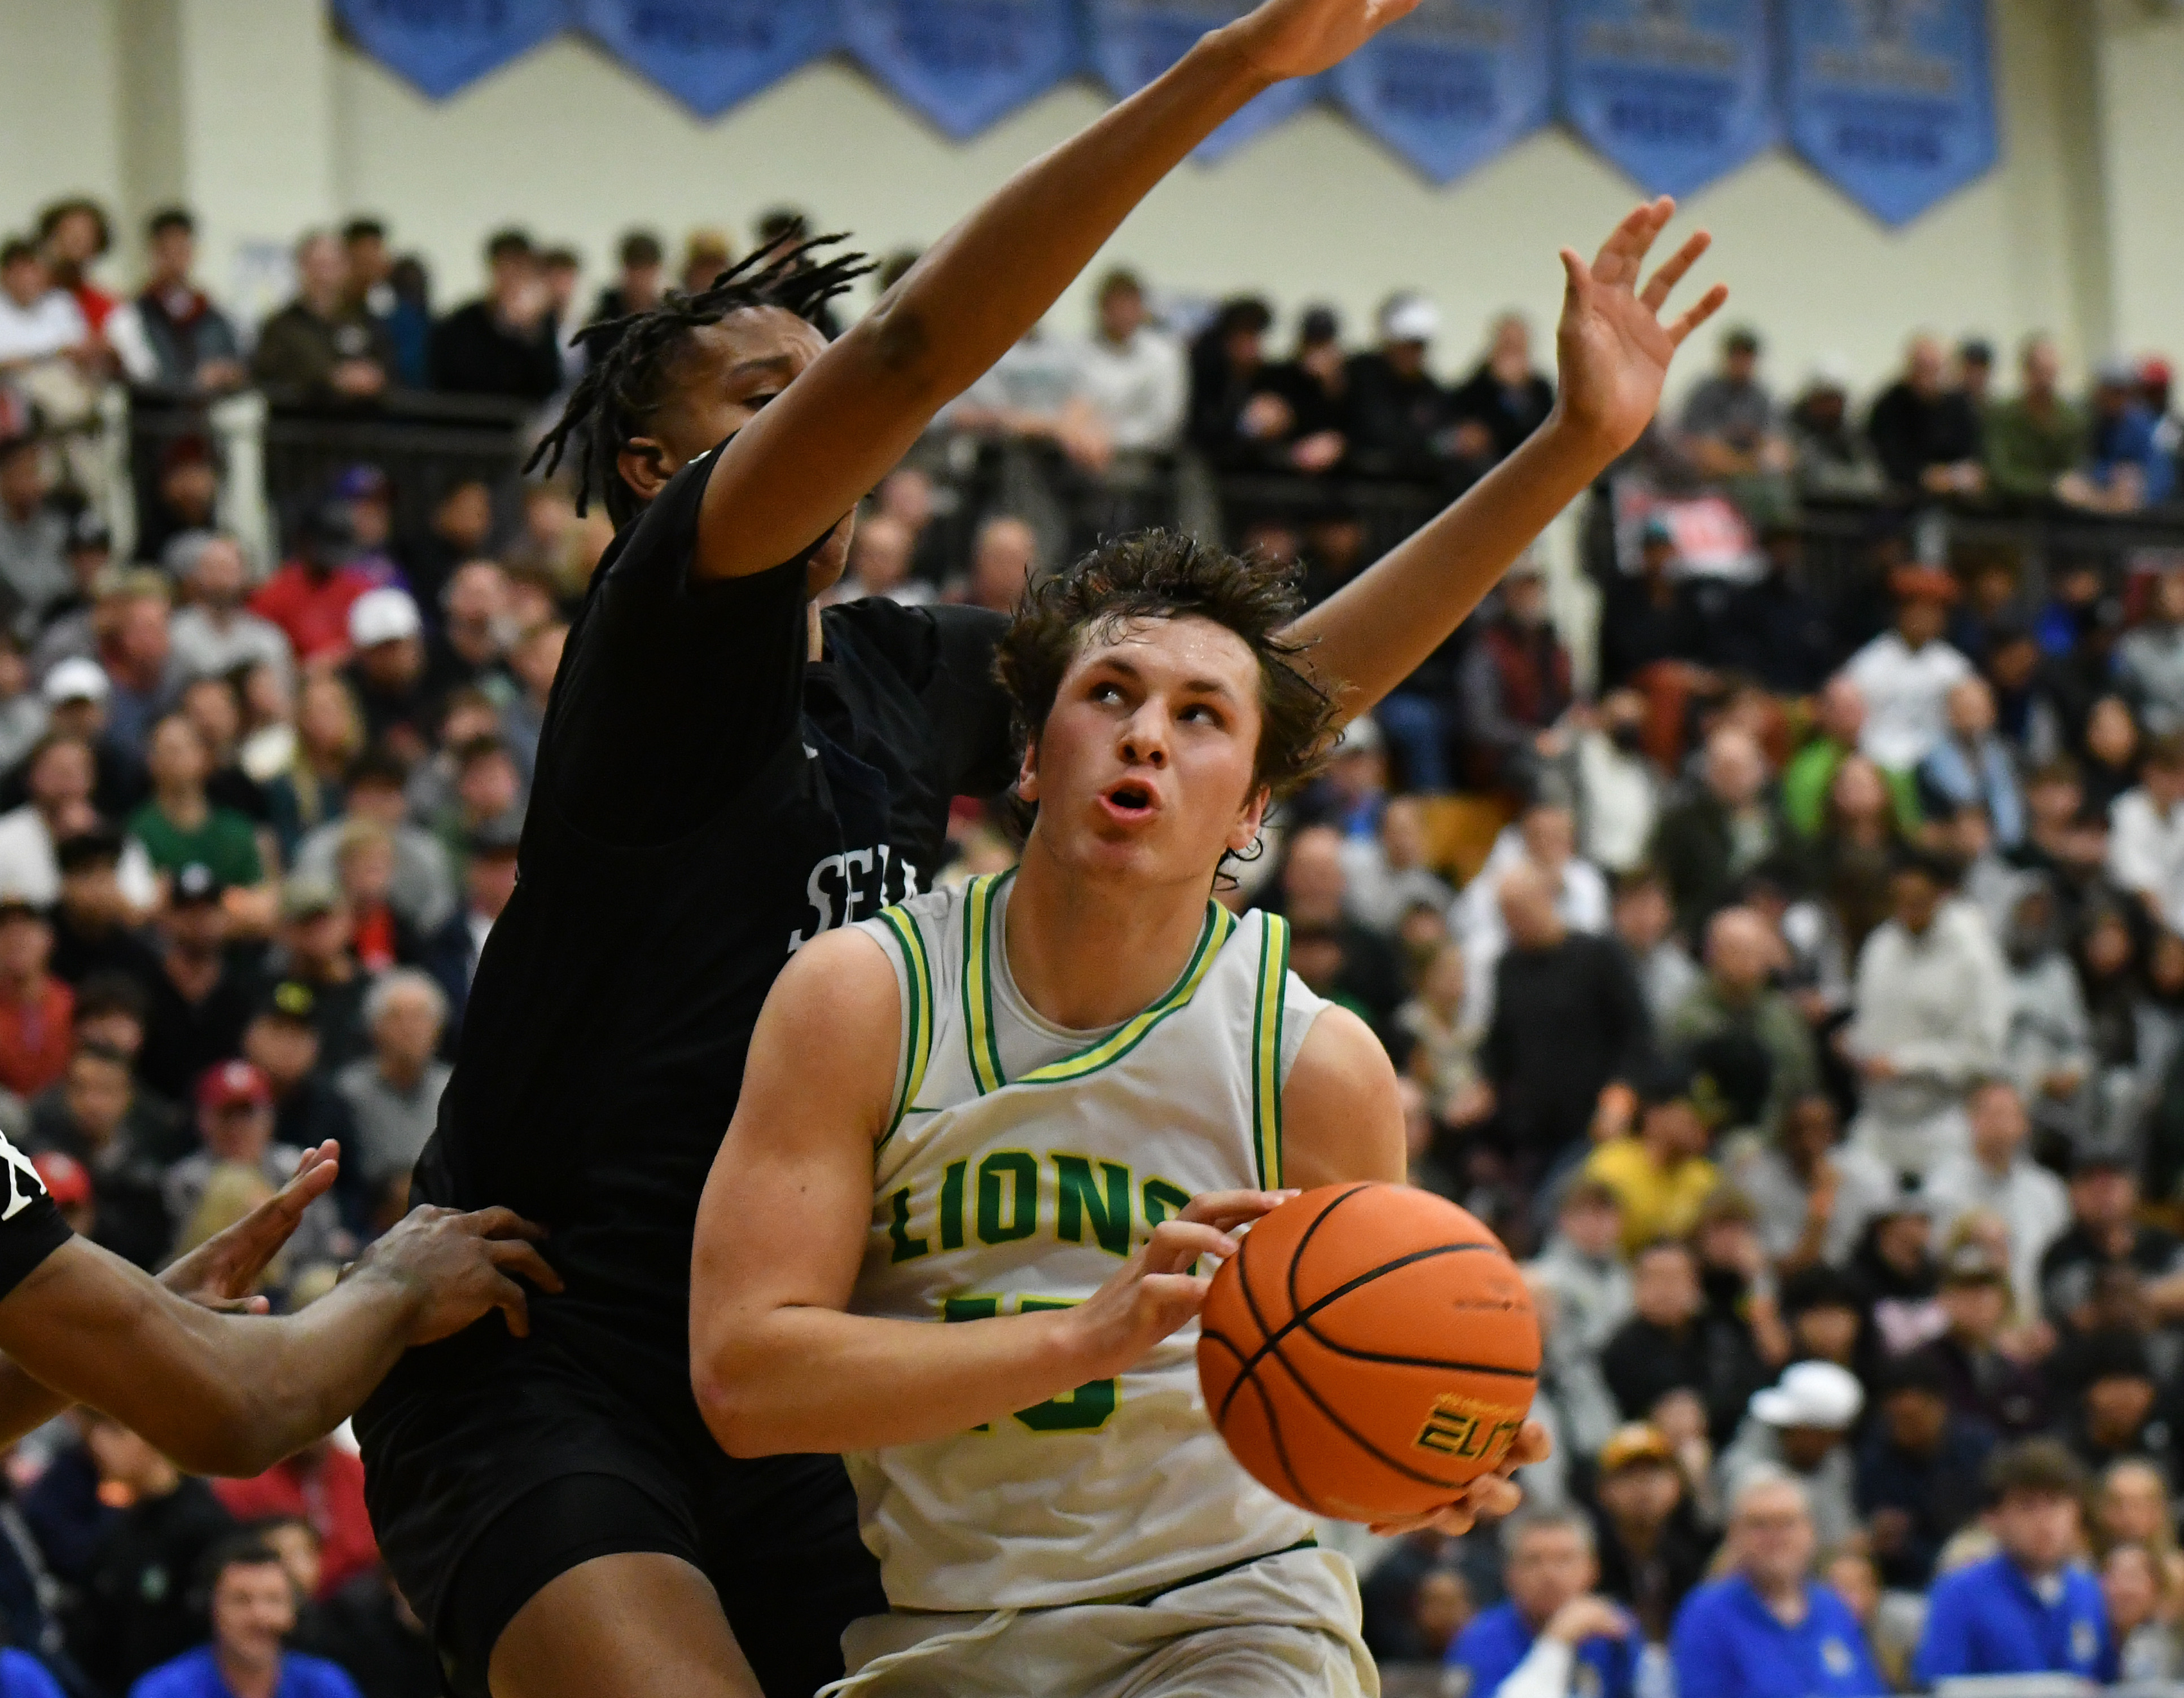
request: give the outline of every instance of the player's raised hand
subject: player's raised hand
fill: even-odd
[[[1552,1453],[1552,1439],[1540,1422],[1526,1421],[1498,1467],[1473,1481],[1453,1502],[1432,1513],[1371,1524],[1373,1533],[1391,1536],[1431,1527],[1457,1537],[1468,1533],[1481,1517],[1501,1517],[1513,1512],[1522,1500],[1522,1491],[1511,1477],[1518,1467],[1544,1460]]]
[[[1085,1361],[1087,1378],[1112,1378],[1135,1366],[1150,1349],[1199,1314],[1212,1282],[1193,1272],[1201,1256],[1225,1259],[1237,1253],[1240,1242],[1215,1224],[1180,1217],[1161,1223],[1149,1239],[1090,1299],[1065,1311],[1061,1320]],[[1214,1197],[1264,1199],[1269,1193],[1213,1193],[1199,1203],[1211,1203]],[[1268,1211],[1262,1206],[1244,1218]]]
[[[1268,0],[1227,28],[1254,65],[1263,74],[1277,81],[1315,75],[1339,64],[1378,32],[1414,10],[1421,0]]]
[[[421,1205],[367,1250],[343,1277],[368,1273],[401,1283],[418,1296],[420,1305],[408,1341],[413,1347],[449,1336],[498,1308],[512,1333],[521,1338],[528,1334],[527,1294],[517,1276],[541,1290],[556,1294],[563,1289],[561,1279],[535,1247],[546,1235],[544,1230],[503,1207],[470,1213]]]
[[[159,1276],[159,1283],[171,1291],[203,1306],[226,1312],[266,1313],[270,1305],[256,1289],[265,1269],[285,1246],[310,1205],[330,1189],[337,1178],[339,1144],[330,1140],[304,1153],[293,1174],[280,1190],[241,1220],[170,1265]]]
[[[1560,250],[1567,279],[1565,299],[1557,333],[1558,409],[1565,423],[1580,430],[1611,458],[1635,443],[1658,409],[1669,367],[1679,346],[1724,304],[1727,287],[1717,283],[1680,315],[1664,321],[1661,315],[1671,292],[1711,244],[1709,233],[1696,231],[1641,286],[1646,258],[1676,209],[1674,200],[1665,196],[1636,209],[1616,227],[1590,265],[1572,248]]]

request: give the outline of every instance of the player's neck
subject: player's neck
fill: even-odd
[[[1091,882],[1067,870],[1048,855],[1034,832],[1007,897],[1003,940],[1011,975],[1021,995],[1040,1016],[1067,1029],[1095,1030],[1121,1023],[1158,999],[1182,976],[1197,944],[1205,923],[1206,892],[1199,880],[1173,887],[1116,886]]]

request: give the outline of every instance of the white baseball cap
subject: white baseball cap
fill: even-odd
[[[1429,342],[1440,333],[1442,316],[1434,303],[1418,296],[1401,296],[1388,303],[1381,315],[1380,326],[1384,338],[1390,342]]]
[[[1838,1431],[1848,1430],[1864,1407],[1864,1390],[1857,1377],[1838,1365],[1818,1360],[1795,1363],[1785,1371],[1778,1385],[1755,1393],[1748,1404],[1751,1414],[1763,1423],[1774,1428],[1812,1428]]]
[[[110,693],[110,681],[99,664],[85,657],[71,657],[58,662],[47,674],[41,691],[47,704],[56,707],[81,699],[104,703]]]
[[[421,614],[415,600],[404,590],[389,587],[373,589],[360,596],[351,606],[348,617],[348,633],[352,646],[359,649],[419,636],[423,629]]]

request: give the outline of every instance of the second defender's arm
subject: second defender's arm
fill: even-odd
[[[0,1302],[0,1349],[24,1372],[67,1400],[91,1405],[131,1428],[191,1473],[253,1476],[333,1428],[364,1401],[406,1347],[444,1337],[498,1307],[519,1333],[526,1328],[525,1294],[511,1276],[519,1273],[546,1290],[560,1283],[529,1240],[538,1233],[505,1209],[469,1215],[421,1208],[371,1247],[334,1291],[298,1314],[281,1318],[219,1313],[181,1299],[127,1263],[80,1238],[63,1243]]]
[[[893,971],[877,942],[854,930],[826,933],[800,949],[775,983],[755,1032],[738,1105],[701,1200],[694,1261],[690,1327],[694,1390],[708,1425],[726,1451],[740,1456],[872,1449],[946,1438],[1126,1369],[1199,1311],[1207,1282],[1190,1272],[1201,1255],[1232,1255],[1237,1245],[1222,1229],[1262,1213],[1279,1200],[1269,1193],[1229,1193],[1196,1200],[1182,1218],[1164,1222],[1092,1299],[1073,1308],[945,1324],[847,1314],[872,1215],[874,1150],[891,1111],[899,1044],[900,999]]]
[[[1562,250],[1567,292],[1557,336],[1560,391],[1549,420],[1459,500],[1343,589],[1300,619],[1289,633],[1313,643],[1312,665],[1349,718],[1369,710],[1412,673],[1462,621],[1550,522],[1641,435],[1655,412],[1673,354],[1727,298],[1719,284],[1679,318],[1665,326],[1658,317],[1673,290],[1710,244],[1704,231],[1693,236],[1639,288],[1645,258],[1675,209],[1666,197],[1636,209],[1618,225],[1589,266],[1571,249]]]
[[[723,578],[764,570],[794,555],[866,494],[919,437],[942,405],[967,387],[1036,324],[1145,195],[1221,123],[1273,82],[1325,70],[1417,4],[1418,0],[1268,0],[1247,16],[1209,34],[1162,76],[1029,165],[937,243],[888,296],[733,439],[711,477],[705,500],[696,575]]]

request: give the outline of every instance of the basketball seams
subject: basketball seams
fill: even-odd
[[[1237,1392],[1248,1383],[1259,1401],[1266,1420],[1268,1434],[1281,1469],[1302,1504],[1316,1513],[1327,1513],[1312,1491],[1305,1486],[1290,1457],[1286,1442],[1281,1432],[1279,1414],[1267,1389],[1241,1367],[1245,1359],[1243,1350],[1220,1331],[1201,1331],[1201,1343],[1217,1345],[1230,1353],[1239,1364],[1238,1372],[1223,1400],[1223,1419],[1216,1426],[1226,1440],[1225,1419]]]

